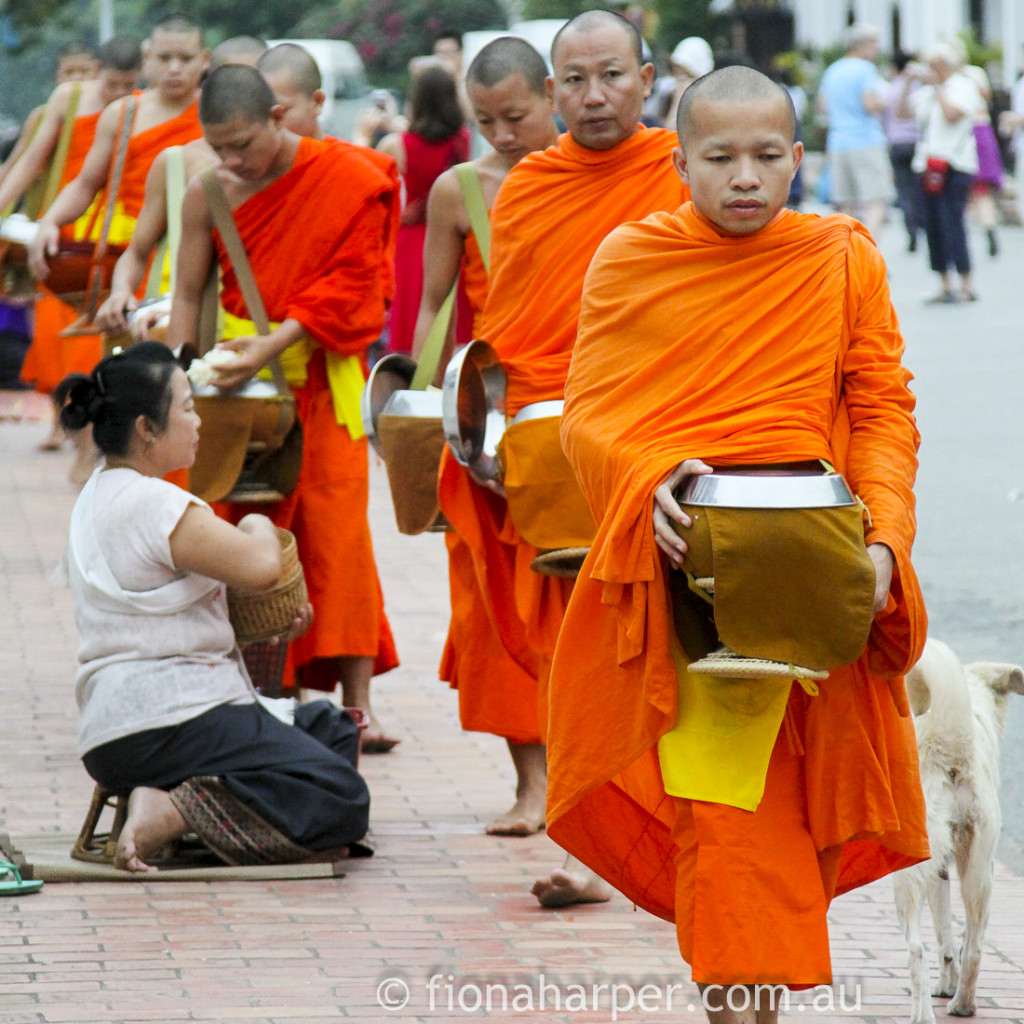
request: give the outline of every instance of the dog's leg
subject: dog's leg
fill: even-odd
[[[979,823],[972,840],[957,848],[957,858],[966,923],[960,958],[960,974],[954,997],[946,1009],[953,1016],[974,1016],[976,1006],[975,999],[980,963],[982,943],[987,923],[993,878],[993,854],[998,831]]]
[[[932,991],[933,996],[948,998],[952,996],[956,989],[959,975],[958,956],[953,927],[949,876],[950,864],[933,868],[927,894],[938,943],[939,971],[939,983]]]
[[[908,947],[908,963],[910,980],[911,1012],[910,1024],[936,1024],[929,990],[929,976],[926,953],[921,933],[920,918],[926,884],[926,873],[930,868],[930,863],[911,867],[895,873],[893,878],[895,905]]]

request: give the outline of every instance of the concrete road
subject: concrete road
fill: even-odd
[[[906,253],[906,236],[901,223],[893,219],[880,238],[889,267],[891,291],[907,344],[906,362],[914,374],[922,443],[917,491],[919,527],[914,559],[928,604],[931,635],[947,641],[965,661],[984,660],[1024,663],[1024,443],[1021,409],[1024,380],[1024,229],[1001,229],[999,256],[990,259],[982,231],[972,225],[971,250],[975,260],[978,303],[930,306],[923,301],[938,291],[936,275],[930,272],[923,237],[917,254]],[[1002,759],[1002,800],[1005,823],[1000,859],[1024,874],[1024,697],[1011,696]]]

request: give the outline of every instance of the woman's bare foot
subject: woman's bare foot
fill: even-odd
[[[568,856],[562,868],[556,869],[546,878],[537,879],[531,890],[542,906],[549,908],[559,908],[579,903],[607,902],[611,897],[613,890],[610,885],[572,856]]]
[[[162,790],[146,787],[139,787],[132,791],[129,801],[128,816],[117,843],[114,861],[115,867],[135,873],[154,872],[158,869],[147,864],[146,859],[151,857],[170,841],[185,834],[188,829],[186,822],[173,803],[168,793]]]

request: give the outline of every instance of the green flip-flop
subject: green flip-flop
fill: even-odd
[[[42,880],[35,881],[22,879],[20,871],[17,866],[13,863],[0,859],[0,897],[4,897],[33,894],[39,892],[44,884]]]

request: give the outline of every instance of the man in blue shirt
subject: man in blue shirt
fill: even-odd
[[[826,69],[818,94],[818,110],[828,121],[827,149],[832,177],[833,200],[840,211],[858,218],[877,240],[894,192],[884,132],[878,115],[886,106],[887,85],[874,64],[879,52],[880,32],[876,27],[863,23],[851,25],[846,34],[847,54]]]

